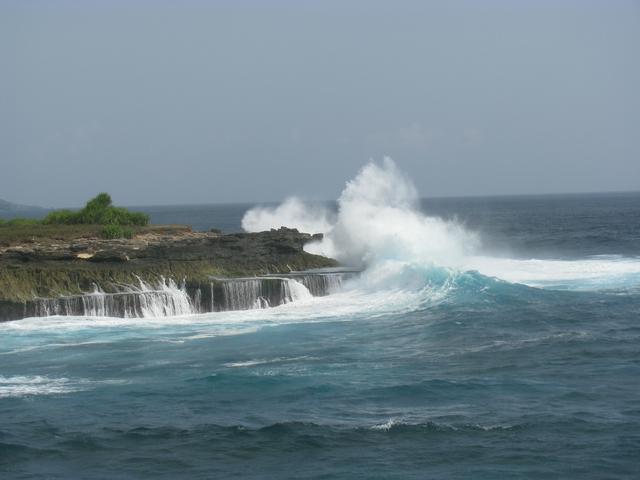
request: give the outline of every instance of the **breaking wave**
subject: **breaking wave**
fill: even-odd
[[[182,289],[170,282],[155,289],[143,284],[134,292],[150,298],[138,318],[111,318],[103,305],[106,295],[99,291],[83,300],[95,303],[94,317],[81,316],[34,318],[1,326],[2,330],[22,330],[41,329],[59,332],[81,329],[110,328],[130,330],[143,326],[160,330],[171,327],[183,329],[183,335],[179,340],[245,333],[268,325],[373,317],[414,311],[448,301],[472,298],[482,301],[487,292],[506,292],[526,299],[533,289],[585,291],[638,289],[640,285],[640,257],[600,256],[576,260],[503,258],[485,254],[480,236],[460,223],[426,215],[420,209],[416,190],[411,180],[387,157],[381,164],[371,163],[364,166],[355,178],[347,183],[337,202],[337,212],[291,198],[278,207],[256,207],[245,214],[242,224],[246,230],[253,231],[286,226],[325,234],[322,240],[305,246],[308,251],[333,257],[346,265],[357,267],[362,272],[356,277],[345,281],[327,297],[313,297],[305,286],[292,279],[287,279],[286,299],[275,308],[197,314]],[[238,308],[252,308],[239,300],[233,300]]]
[[[640,283],[640,258],[612,256],[570,260],[529,259],[503,258],[484,254],[482,240],[479,235],[458,222],[427,215],[420,210],[418,193],[412,182],[389,157],[380,164],[371,162],[364,166],[353,180],[348,181],[337,202],[337,213],[316,206],[306,208],[301,200],[293,198],[276,207],[257,207],[247,212],[242,221],[243,228],[249,232],[285,226],[313,233],[324,232],[324,238],[305,247],[306,251],[335,258],[343,263],[363,269],[359,287],[368,290],[410,289],[414,290],[440,284],[445,291],[455,282],[455,277],[465,272],[476,271],[485,276],[535,287],[569,290],[591,290],[634,287]]]

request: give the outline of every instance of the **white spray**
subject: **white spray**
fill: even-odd
[[[475,247],[477,239],[458,224],[427,216],[419,211],[419,198],[413,183],[401,172],[390,158],[385,158],[381,165],[372,162],[364,166],[355,178],[347,183],[339,198],[337,215],[332,216],[326,210],[308,209],[298,199],[289,199],[277,208],[255,208],[246,213],[242,223],[244,229],[248,231],[278,227],[284,225],[308,232],[322,232],[326,234],[322,241],[308,245],[306,249],[312,253],[322,254],[336,259],[345,264],[361,267],[371,267],[385,261],[414,262],[431,265],[458,266],[465,254]]]
[[[246,212],[242,220],[242,228],[249,232],[256,232],[268,230],[272,228],[279,228],[283,226],[291,228],[296,228],[302,232],[313,233],[323,233],[331,230],[333,222],[332,215],[324,208],[320,206],[308,205],[295,197],[291,197],[275,208],[265,207],[256,207]]]
[[[364,166],[353,180],[348,181],[338,200],[338,211],[335,215],[318,208],[308,208],[298,199],[289,199],[277,208],[255,208],[246,213],[242,223],[244,230],[253,231],[286,226],[312,233],[321,232],[325,234],[323,241],[306,245],[306,251],[335,258],[343,264],[366,268],[358,286],[367,289],[395,289],[418,290],[437,286],[446,287],[457,273],[473,270],[505,280],[537,287],[571,289],[621,288],[637,285],[640,281],[640,258],[602,257],[574,260],[546,260],[490,257],[481,255],[479,237],[457,223],[426,215],[419,210],[419,198],[411,180],[401,172],[390,158],[385,158],[382,164],[370,163]]]

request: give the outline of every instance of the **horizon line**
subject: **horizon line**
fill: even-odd
[[[596,195],[609,195],[640,194],[640,189],[636,190],[583,191],[571,192],[525,193],[509,193],[487,194],[451,195],[447,194],[443,195],[419,196],[419,200],[446,199],[500,198],[517,197],[548,197]],[[247,205],[251,204],[256,205],[264,204],[265,205],[282,203],[288,198],[300,196],[296,195],[290,195],[278,200],[256,200],[234,201],[204,202],[168,203],[120,204],[126,208],[148,207],[177,207],[227,205]],[[45,207],[37,205],[31,205],[16,203],[4,199],[0,199],[10,204],[20,207],[30,208],[36,210],[49,210],[82,208],[82,206],[75,206]],[[336,199],[302,199],[308,202],[315,203],[325,203],[336,202]]]

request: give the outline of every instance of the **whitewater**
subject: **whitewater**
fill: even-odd
[[[241,223],[245,230],[255,232],[286,226],[310,232],[321,232],[325,234],[323,240],[306,246],[306,251],[335,258],[345,264],[364,269],[363,281],[367,284],[377,282],[382,290],[411,280],[401,276],[413,276],[418,285],[429,279],[429,269],[448,269],[450,274],[472,271],[513,283],[521,283],[529,286],[568,289],[589,289],[634,287],[640,283],[640,258],[615,255],[598,255],[571,261],[558,259],[521,258],[487,255],[480,235],[456,221],[427,215],[421,210],[417,190],[408,177],[401,172],[392,159],[386,157],[380,166],[373,162],[366,165],[353,180],[349,181],[337,202],[337,213],[312,205],[306,206],[299,198],[291,197],[277,207],[259,207],[246,212]]]
[[[258,231],[285,226],[324,235],[322,241],[307,245],[307,251],[330,256],[360,272],[323,297],[313,297],[301,283],[291,280],[292,301],[277,307],[192,315],[177,283],[166,282],[160,290],[142,284],[135,288],[148,297],[142,319],[99,316],[45,316],[0,324],[0,472],[3,478],[484,478],[635,478],[640,454],[640,349],[640,194],[553,197],[421,200],[413,183],[390,158],[365,165],[346,186],[335,204],[324,205],[293,197],[278,205],[228,207],[245,231]],[[201,218],[213,212],[202,206]]]

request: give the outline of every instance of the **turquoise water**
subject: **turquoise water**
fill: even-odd
[[[0,324],[0,470],[3,478],[257,478],[637,478],[640,460],[640,194],[618,195],[443,200],[427,202],[425,209],[444,217],[454,217],[481,234],[484,251],[470,260],[468,270],[413,262],[396,262],[380,282],[380,272],[367,272],[335,294],[270,309],[170,318],[123,319],[68,317],[38,318]],[[215,214],[207,206],[191,213],[216,226]],[[229,225],[239,225],[244,208],[238,214],[224,217]]]

